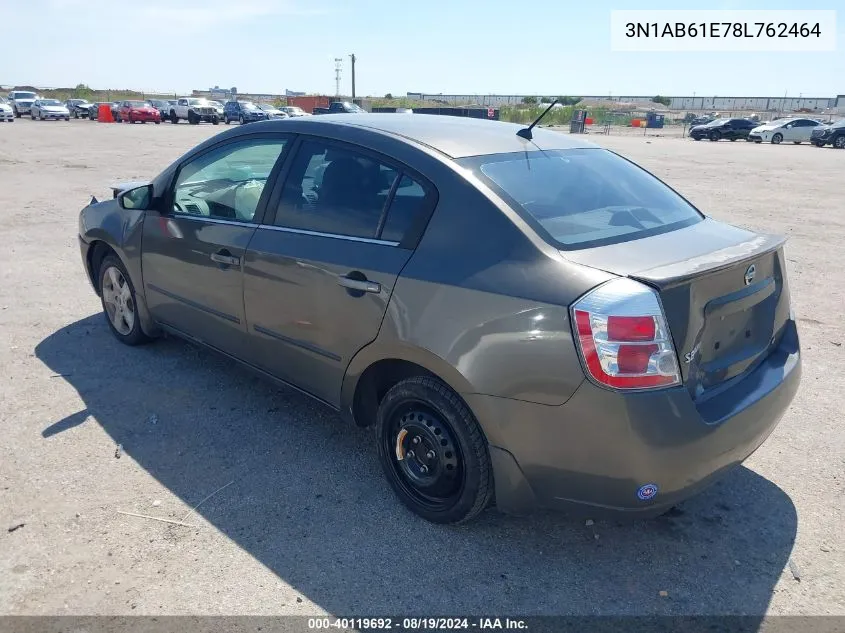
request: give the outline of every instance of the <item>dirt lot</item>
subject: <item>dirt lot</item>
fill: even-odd
[[[0,431],[0,614],[254,614],[333,613],[356,614],[807,614],[845,614],[845,502],[845,431],[840,396],[845,393],[845,308],[843,186],[845,152],[804,146],[778,146],[614,134],[589,137],[643,164],[716,218],[763,231],[787,234],[793,300],[803,336],[804,376],[799,396],[774,434],[746,465],[669,517],[633,524],[575,521],[553,513],[515,519],[492,512],[461,528],[435,527],[413,517],[396,503],[378,467],[371,432],[347,428],[330,412],[301,395],[270,385],[208,352],[171,339],[135,350],[120,346],[109,333],[82,269],[77,244],[77,213],[93,193],[102,196],[111,181],[151,177],[181,153],[224,126],[108,125],[85,121],[43,123],[21,120],[0,127]],[[185,521],[192,529],[119,514],[120,510]],[[190,509],[230,481],[194,513]]]

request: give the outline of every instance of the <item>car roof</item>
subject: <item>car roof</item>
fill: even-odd
[[[319,127],[344,126],[365,128],[382,133],[401,137],[432,148],[452,158],[504,153],[558,149],[593,148],[598,147],[581,138],[542,128],[534,128],[531,142],[516,135],[516,131],[527,126],[516,124],[457,116],[418,114],[411,115],[403,114],[380,113],[376,114],[327,114],[311,117],[278,120],[259,124],[287,131],[298,128],[304,133],[319,133]]]

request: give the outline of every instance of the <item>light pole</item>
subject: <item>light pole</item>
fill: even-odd
[[[354,102],[356,95],[355,78],[356,80],[355,70],[356,56],[354,53],[349,55],[351,62],[351,95]]]
[[[342,67],[343,58],[334,58],[335,66],[335,70],[336,92],[336,96],[339,97],[340,95],[340,82]]]

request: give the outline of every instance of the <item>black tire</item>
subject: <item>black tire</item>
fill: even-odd
[[[188,114],[188,121],[190,125],[196,125],[200,122],[197,119],[197,118],[193,112],[189,111]]]
[[[15,118],[21,118],[22,115],[21,114],[16,108],[13,108]]]
[[[720,140],[721,138],[721,134],[719,131],[715,130],[709,134],[709,140],[715,142]]]
[[[836,149],[845,149],[845,135],[840,135],[834,138],[832,142],[832,146]]]
[[[157,120],[153,122],[157,125],[158,125],[162,122],[159,120]]]
[[[243,115],[240,115],[239,118],[239,124],[244,126],[245,122]]]
[[[419,516],[434,523],[449,524],[469,521],[487,507],[493,496],[493,473],[486,439],[478,423],[464,402],[451,389],[437,378],[417,376],[403,380],[392,387],[381,401],[377,414],[376,431],[379,460],[388,481],[402,503]],[[427,451],[422,458],[417,458],[411,447]],[[396,457],[401,449],[403,458]]]
[[[214,125],[218,125],[219,123],[219,118],[216,116],[215,115],[212,119],[212,124]]]
[[[73,114],[73,118],[76,119],[80,118],[77,110],[74,110]]]
[[[127,345],[133,346],[149,342],[150,338],[146,336],[141,328],[137,307],[135,289],[131,279],[120,259],[115,254],[108,254],[101,262],[98,274],[98,281],[102,305],[105,319],[112,333],[118,340]],[[119,331],[112,322],[112,317],[107,306],[107,296],[110,296],[110,290],[114,285],[111,279],[110,269],[116,268],[128,288],[129,299],[123,305],[123,309],[131,311],[133,316],[131,326],[126,319],[121,320],[127,331]]]
[[[171,114],[170,119],[172,124],[177,124],[179,123],[179,119],[175,112],[176,111],[171,111]]]
[[[117,114],[114,118],[116,123],[122,123],[121,117],[118,115]]]
[[[734,137],[735,138],[732,138],[728,139],[732,142],[736,141],[738,139]]]
[[[777,133],[772,136],[771,143],[774,144],[780,144],[783,140],[783,136],[781,133]]]
[[[800,145],[801,143],[801,141],[793,141],[793,144]]]

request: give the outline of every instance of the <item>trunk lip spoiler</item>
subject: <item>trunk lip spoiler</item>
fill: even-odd
[[[769,254],[781,248],[788,239],[783,235],[761,234],[749,240],[686,260],[676,262],[630,273],[627,276],[633,279],[657,285],[662,289],[684,283],[698,276],[714,274],[734,266],[738,263]]]

